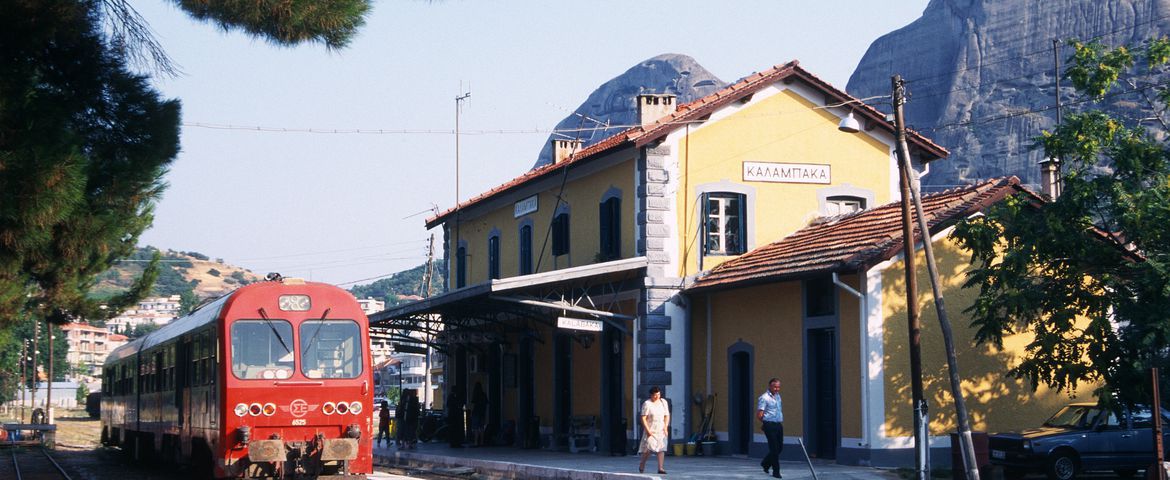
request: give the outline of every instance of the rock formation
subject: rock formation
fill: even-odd
[[[1034,146],[1036,137],[1056,124],[1053,40],[1096,39],[1107,45],[1133,45],[1170,32],[1170,0],[1056,0],[1019,2],[984,0],[931,0],[920,19],[873,42],[848,82],[847,91],[857,98],[891,94],[890,77],[896,73],[906,79],[909,100],[905,107],[908,125],[952,151],[950,158],[934,163],[923,184],[931,189],[1004,175],[1017,175],[1029,184],[1039,184],[1038,162],[1044,157]],[[1087,102],[1062,79],[1061,94],[1064,114],[1099,107],[1133,120],[1155,116],[1143,95],[1129,87],[1119,88],[1101,104]],[[1059,46],[1062,68],[1072,53],[1072,46]],[[868,101],[882,110],[890,111],[889,99]],[[1160,83],[1163,79],[1143,78],[1138,86]]]
[[[551,139],[556,138],[570,138],[582,140],[585,147],[628,128],[636,123],[636,96],[643,93],[671,93],[677,95],[679,104],[689,102],[724,88],[727,84],[710,73],[689,56],[676,54],[663,54],[643,61],[598,87],[574,112],[556,125],[556,132],[549,137],[540,153],[534,168],[552,162]]]

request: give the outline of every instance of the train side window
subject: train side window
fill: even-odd
[[[199,375],[199,385],[206,385],[211,383],[211,379],[212,373],[208,367],[208,358],[210,355],[210,348],[209,333],[205,331],[198,334],[199,352],[199,359],[197,360]]]
[[[302,362],[301,369],[305,376],[311,378],[355,378],[361,374],[363,353],[361,342],[361,332],[356,322],[349,320],[319,320],[303,322],[300,327],[300,348]]]
[[[291,377],[294,365],[292,325],[284,320],[266,319],[268,320],[237,320],[232,323],[230,331],[230,360],[232,373],[239,379],[282,379]]]

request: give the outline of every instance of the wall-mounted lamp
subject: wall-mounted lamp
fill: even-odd
[[[841,120],[838,127],[840,131],[848,133],[858,133],[860,130],[860,125],[854,116],[851,110],[846,117]]]

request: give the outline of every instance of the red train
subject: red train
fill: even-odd
[[[368,321],[352,294],[334,286],[295,279],[284,279],[247,285],[112,352],[104,365],[101,415],[103,444],[121,446],[132,458],[192,464],[202,478],[356,476],[372,473],[372,371],[369,354]]]

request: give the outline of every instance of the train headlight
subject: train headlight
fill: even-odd
[[[322,412],[327,415],[333,415],[336,411],[336,405],[332,402],[325,402],[322,408]]]
[[[238,403],[234,408],[234,412],[237,416],[242,417],[247,415],[249,409],[247,404],[243,403]]]
[[[346,429],[345,434],[347,437],[356,439],[361,437],[361,431],[359,425],[355,424],[350,424]]]
[[[246,425],[238,428],[236,432],[236,436],[239,443],[246,443],[250,441],[251,427]]]
[[[275,404],[271,403],[267,403],[263,405],[263,411],[262,413],[266,416],[271,416],[275,414],[276,408]]]
[[[347,403],[343,402],[338,402],[336,405],[336,409],[338,414],[344,414],[348,413],[349,409],[349,407]]]
[[[361,413],[363,409],[362,403],[358,401],[354,401],[350,403],[349,408],[350,412],[356,415]]]
[[[264,408],[258,403],[252,403],[249,408],[249,414],[253,416],[257,416],[261,414]]]

